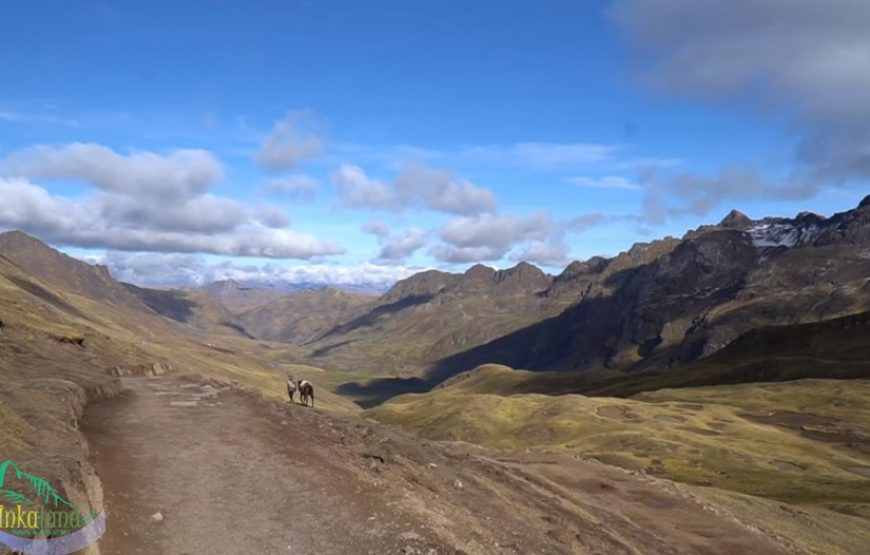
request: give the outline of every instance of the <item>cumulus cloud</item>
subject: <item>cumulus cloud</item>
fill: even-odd
[[[389,235],[390,231],[389,226],[385,223],[378,221],[371,221],[364,224],[361,228],[362,231],[367,234],[374,235],[378,237],[384,237]]]
[[[103,191],[168,199],[187,198],[204,193],[222,178],[223,170],[221,163],[208,151],[193,149],[176,150],[167,155],[139,151],[126,155],[119,154],[105,146],[88,143],[74,143],[60,147],[41,145],[15,152],[0,160],[0,175],[24,177],[31,179],[69,179],[83,181]]]
[[[564,266],[568,261],[569,247],[563,243],[550,243],[537,241],[527,245],[524,249],[511,254],[510,258],[515,261],[525,261],[544,266]]]
[[[263,208],[255,213],[236,200],[211,194],[207,191],[221,177],[221,166],[211,154],[204,151],[176,151],[166,156],[145,151],[124,156],[100,145],[75,144],[63,147],[35,147],[12,153],[0,161],[0,227],[21,229],[53,243],[88,248],[106,248],[131,251],[210,253],[243,256],[306,259],[345,252],[339,243],[285,228],[289,219],[275,207]],[[35,179],[79,179],[92,187],[88,194],[73,199],[55,195],[30,180]]]
[[[560,228],[562,232],[580,232],[593,227],[617,221],[630,221],[638,219],[633,216],[628,216],[612,214],[592,213],[586,213],[574,217],[560,223]]]
[[[654,183],[643,200],[644,221],[653,224],[662,223],[671,217],[687,215],[706,215],[723,200],[750,200],[764,194],[773,198],[788,199],[805,198],[812,195],[812,188],[807,188],[806,182],[795,182],[773,183],[765,179],[754,170],[735,166],[725,166],[714,176],[710,177],[687,173],[671,175],[664,179],[651,181]]]
[[[452,214],[471,215],[494,211],[497,203],[494,195],[488,189],[480,187],[465,179],[458,178],[450,171],[432,168],[419,163],[408,163],[400,171],[394,182],[390,183],[371,178],[358,166],[344,165],[332,173],[332,180],[339,192],[339,203],[343,206],[353,208],[367,208],[396,211],[411,207],[422,208]]]
[[[274,205],[260,205],[257,210],[257,220],[268,227],[273,228],[284,228],[290,225],[290,216],[281,208]]]
[[[380,261],[389,262],[402,261],[424,246],[428,243],[428,233],[418,228],[410,228],[394,236],[382,239],[381,243],[382,247],[377,259]]]
[[[332,182],[336,185],[339,195],[339,202],[343,207],[354,208],[394,209],[398,207],[394,192],[389,185],[381,181],[369,178],[363,169],[355,165],[344,164],[331,174]]]
[[[311,113],[303,112],[290,112],[284,119],[275,123],[272,130],[264,139],[256,158],[257,164],[266,169],[278,172],[292,169],[305,160],[320,156],[324,149],[324,140],[310,129],[317,126]]]
[[[509,248],[502,248],[485,246],[471,247],[457,247],[449,245],[436,245],[429,250],[429,253],[441,262],[461,264],[476,262],[497,260],[503,258],[508,252]]]
[[[570,182],[579,186],[589,188],[607,189],[616,190],[640,190],[643,188],[622,176],[612,176],[594,177],[578,176],[569,178]]]
[[[527,217],[520,217],[509,214],[484,214],[474,217],[457,216],[449,220],[441,229],[440,237],[444,244],[435,246],[428,251],[438,260],[451,263],[464,263],[476,261],[488,261],[501,259],[516,245],[531,241],[544,241],[558,233],[558,226],[548,212],[540,212]]]
[[[523,260],[547,266],[559,266],[566,262],[570,251],[564,240],[569,234],[580,233],[593,227],[619,221],[638,221],[639,217],[614,214],[588,213],[564,220],[556,221],[549,212],[540,212],[524,217],[508,214],[485,214],[475,217],[454,217],[441,228],[440,237],[443,243],[430,248],[428,252],[439,261],[451,263],[462,263],[499,260],[505,257],[518,261]]]
[[[277,196],[285,196],[298,201],[312,201],[320,189],[318,181],[306,175],[298,174],[268,180],[264,185],[264,189],[268,192]]]
[[[764,114],[786,116],[797,139],[793,154],[793,170],[776,182],[765,178],[753,167],[725,167],[716,177],[657,175],[647,181],[649,221],[660,221],[675,212],[704,213],[720,200],[746,198],[811,198],[823,187],[870,178],[870,95],[864,94],[870,87],[870,3],[857,0],[818,2],[814,0],[735,0],[725,3],[714,0],[617,0],[613,10],[614,19],[633,47],[648,83],[665,93],[698,97],[714,101],[730,101]]]
[[[209,261],[198,255],[173,253],[146,254],[110,251],[104,256],[95,257],[84,255],[78,255],[90,263],[106,264],[117,279],[138,285],[155,287],[182,286],[197,286],[224,279],[234,279],[241,282],[267,284],[278,286],[301,285],[353,285],[385,290],[398,281],[425,269],[398,265],[389,266],[367,263],[346,265],[336,264],[311,264],[291,266],[276,263],[262,264],[241,264],[236,261]]]
[[[551,215],[546,212],[539,212],[526,217],[520,217],[508,214],[485,214],[475,217],[455,217],[448,221],[442,229],[440,235],[443,241],[453,246],[460,247],[488,247],[494,249],[506,249],[518,242],[530,240],[545,240],[556,228]]]
[[[160,200],[126,195],[106,194],[98,196],[99,214],[101,221],[116,223],[135,228],[152,229],[175,232],[206,233],[228,232],[247,221],[249,217],[248,210],[243,204],[233,199],[206,194],[166,204]]]
[[[497,201],[491,191],[475,185],[469,181],[455,177],[452,172],[431,168],[419,163],[409,163],[402,170],[395,181],[395,189],[400,199],[406,204],[418,203],[430,209],[451,214],[470,215],[494,211]]]

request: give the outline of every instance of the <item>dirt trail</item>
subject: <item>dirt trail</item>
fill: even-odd
[[[710,511],[656,481],[645,480],[615,468],[558,455],[501,454],[468,445],[425,441],[367,420],[335,417],[310,409],[269,404],[248,393],[176,377],[125,379],[125,394],[89,408],[83,425],[106,493],[107,532],[100,544],[104,554],[186,554],[295,553],[299,554],[590,553],[787,553],[775,540]],[[159,512],[164,517],[160,523],[150,517]]]

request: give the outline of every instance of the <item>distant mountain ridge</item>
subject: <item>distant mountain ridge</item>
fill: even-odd
[[[476,265],[463,274],[428,271],[400,281],[367,311],[316,339],[314,355],[328,365],[364,364],[363,360],[397,360],[406,364],[398,369],[418,391],[421,377],[430,385],[481,364],[492,363],[536,370],[580,371],[598,368],[637,370],[678,366],[713,354],[744,333],[759,327],[817,322],[870,310],[870,195],[855,208],[826,218],[806,211],[793,218],[766,218],[755,220],[734,210],[717,224],[701,226],[679,238],[669,237],[636,245],[615,257],[573,262],[558,276],[547,276],[529,264],[500,272]]]
[[[475,367],[477,361],[509,364],[516,367],[565,370],[597,367],[640,368],[673,366],[712,354],[746,331],[765,325],[792,324],[825,320],[870,309],[870,203],[865,199],[858,208],[826,218],[806,213],[792,219],[776,218],[753,220],[733,212],[718,225],[698,228],[679,240],[668,239],[650,244],[656,256],[620,265],[623,254],[584,273],[575,265],[571,272],[585,279],[579,302],[554,319],[442,362],[441,370]]]
[[[223,279],[208,284],[190,288],[204,293],[213,299],[220,302],[232,312],[238,314],[280,298],[289,293],[333,289],[360,295],[375,296],[382,294],[384,290],[363,285],[347,284],[326,284],[304,283],[245,281],[240,281],[233,279]]]
[[[284,294],[265,303],[259,304],[238,313],[238,319],[247,332],[260,339],[304,343],[323,333],[361,308],[372,303],[375,297],[353,293],[330,287],[318,289],[307,289]]]

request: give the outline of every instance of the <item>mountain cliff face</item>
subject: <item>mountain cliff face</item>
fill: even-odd
[[[645,256],[631,256],[638,247],[609,261],[594,260],[572,265],[555,280],[548,294],[574,295],[579,301],[561,314],[484,345],[440,360],[435,375],[446,376],[490,361],[530,369],[580,370],[601,367],[636,369],[674,366],[713,354],[745,332],[761,326],[821,321],[870,309],[870,199],[855,209],[826,218],[805,212],[794,218],[751,219],[735,211],[718,224],[691,231],[681,240],[667,239],[645,247]]]

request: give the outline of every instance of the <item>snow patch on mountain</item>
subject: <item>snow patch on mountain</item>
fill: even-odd
[[[752,226],[746,229],[752,239],[753,245],[760,248],[767,247],[785,247],[790,248],[812,242],[819,235],[820,229],[817,225],[802,227],[790,222],[764,222]]]

